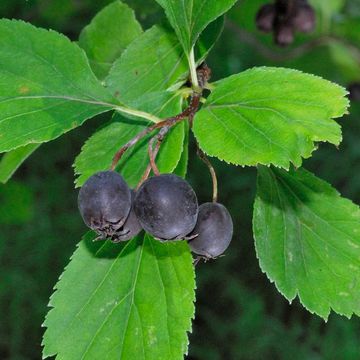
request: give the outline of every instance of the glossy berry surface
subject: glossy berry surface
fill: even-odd
[[[132,202],[132,206],[129,214],[123,226],[119,229],[116,232],[112,237],[111,240],[115,243],[132,239],[142,231],[142,228],[138,220],[134,210],[133,203],[135,196],[135,191],[132,190],[131,193]]]
[[[261,7],[256,16],[256,23],[257,27],[260,31],[267,32],[271,32],[273,29],[273,27],[276,15],[276,9],[274,4],[265,4],[265,5]]]
[[[185,180],[178,176],[173,174],[164,174],[150,178],[143,183],[137,192],[134,204],[135,212],[144,230],[158,239],[169,240],[182,239],[193,230],[196,223],[198,212],[198,204],[196,195],[193,189]]]
[[[222,204],[216,203],[204,203],[199,208],[198,220],[196,225],[190,236],[197,236],[188,242],[191,249],[195,254],[208,258],[215,258],[222,254],[228,247],[231,241],[233,233],[233,223],[230,215],[227,209]]]
[[[105,238],[110,237],[123,226],[130,212],[131,206],[131,193],[129,187],[120,175],[113,171],[106,171],[97,173],[89,178],[85,183],[80,190],[78,198],[78,205],[80,213],[86,225],[97,232],[101,236]]]

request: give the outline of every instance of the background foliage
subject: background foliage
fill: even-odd
[[[236,234],[226,257],[197,267],[197,311],[193,333],[190,338],[190,359],[240,359],[285,358],[305,359],[360,359],[360,346],[359,341],[360,321],[356,318],[349,320],[332,314],[326,324],[320,319],[310,314],[296,301],[290,306],[261,272],[256,259],[251,228],[252,206],[255,191],[256,175],[255,169],[229,167],[219,162],[215,162],[220,178],[220,200],[228,206],[236,223]],[[74,175],[71,166],[83,143],[98,126],[109,119],[105,115],[100,115],[85,126],[54,142],[42,145],[29,159],[6,187],[0,186],[0,312],[0,359],[39,359],[42,331],[41,324],[47,310],[46,306],[54,284],[73,251],[76,243],[85,230],[76,208],[76,193],[73,186]],[[286,66],[320,75],[346,86],[351,81],[360,80],[360,36],[357,30],[360,26],[360,2],[333,0],[325,8],[321,0],[312,0],[317,9],[319,24],[316,33],[309,37],[299,36],[291,49],[280,50],[272,46],[270,37],[256,32],[253,20],[257,7],[267,1],[257,0],[240,1],[228,15],[224,32],[208,61],[217,79],[256,65]],[[333,185],[345,196],[360,204],[360,182],[356,175],[360,169],[360,105],[352,102],[351,115],[341,120],[344,139],[339,151],[331,145],[323,145],[311,160],[304,161],[307,168]],[[56,29],[76,40],[80,31],[102,7],[112,1],[29,0],[2,0],[0,6],[1,17],[26,19],[36,25]],[[210,179],[202,174],[206,170],[195,157],[191,156],[189,172],[190,181],[198,193],[200,201],[208,201],[211,191]],[[163,16],[160,6],[149,0],[127,0],[135,10],[145,30]],[[337,37],[328,38],[329,31]]]

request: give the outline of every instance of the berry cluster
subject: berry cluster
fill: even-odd
[[[314,30],[316,23],[315,13],[313,8],[308,4],[306,0],[277,0],[275,3],[262,5],[256,16],[256,24],[258,29],[267,33],[273,32],[275,43],[281,46],[287,46],[293,43],[295,32],[300,32],[307,33]]]
[[[223,253],[229,245],[232,237],[233,225],[231,217],[227,209],[222,205],[216,202],[206,203],[199,206],[195,192],[185,180],[173,174],[164,174],[148,178],[144,181],[136,192],[130,189],[122,177],[116,171],[106,171],[97,173],[88,179],[79,192],[78,204],[81,215],[86,225],[97,233],[100,239],[109,239],[115,243],[128,240],[139,234],[143,229],[160,241],[188,240],[191,250],[196,254],[207,259],[217,257]]]

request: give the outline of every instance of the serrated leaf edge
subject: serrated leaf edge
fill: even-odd
[[[274,284],[278,292],[287,299],[290,305],[291,305],[294,299],[298,298],[301,304],[307,311],[320,317],[327,323],[329,317],[332,311],[337,314],[344,316],[349,319],[351,319],[353,315],[360,315],[360,313],[353,311],[349,314],[342,313],[334,310],[328,300],[328,309],[324,317],[309,307],[303,302],[302,297],[298,288],[294,288],[294,296],[287,296],[284,291],[280,288],[273,277],[265,269],[265,264],[260,258],[257,245],[254,217],[255,219],[255,212],[256,206],[259,200],[257,195],[256,195],[253,207],[253,212],[252,229],[254,237],[254,244],[256,256],[259,262],[259,266],[261,270],[266,276],[270,282]],[[350,200],[341,196],[340,192],[336,189],[329,183],[322,179],[321,178],[322,183],[326,186],[328,191],[332,191],[334,195],[338,198],[340,198],[349,205],[356,206],[360,212],[359,206]],[[301,169],[309,175],[316,178],[316,176],[303,168]],[[258,187],[258,181],[257,184]]]

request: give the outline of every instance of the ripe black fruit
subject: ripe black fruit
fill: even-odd
[[[306,33],[311,32],[314,30],[316,23],[315,12],[313,8],[308,4],[304,3],[305,4],[300,4],[296,10],[296,11],[295,15],[293,19],[293,23],[294,27],[297,31]]]
[[[189,246],[194,253],[207,258],[215,258],[222,254],[228,247],[231,241],[233,233],[233,223],[230,215],[227,209],[222,204],[216,203],[204,203],[199,208],[198,220],[196,225],[190,236],[196,236],[194,239],[189,241]]]
[[[95,231],[104,238],[113,236],[115,232],[123,226],[129,214],[131,207],[131,193],[129,188],[126,183],[120,175],[113,171],[106,171],[97,173],[89,178],[80,190],[78,198],[78,205],[80,213],[86,225]]]
[[[294,39],[294,31],[292,25],[289,23],[281,23],[276,27],[275,34],[275,41],[277,45],[282,46],[287,46],[293,43]]]
[[[134,237],[139,234],[142,229],[142,228],[139,222],[135,213],[133,203],[135,196],[135,192],[132,190],[131,192],[132,206],[129,214],[123,226],[119,229],[116,232],[112,237],[111,240],[115,243],[132,239]]]
[[[198,212],[198,204],[196,194],[189,184],[183,179],[173,174],[164,174],[150,178],[143,183],[137,192],[134,203],[135,212],[144,230],[159,239],[168,240],[182,239],[193,230],[196,223]]]
[[[271,32],[273,29],[273,27],[276,15],[276,9],[274,4],[266,4],[261,7],[256,16],[256,24],[258,29],[264,32]]]
[[[256,24],[259,30],[266,32],[274,31],[274,40],[277,45],[282,46],[287,46],[293,43],[295,31],[307,33],[315,29],[316,21],[315,10],[308,4],[307,0],[295,0],[291,1],[283,0],[276,0],[275,3],[263,5],[259,10],[256,16]]]

